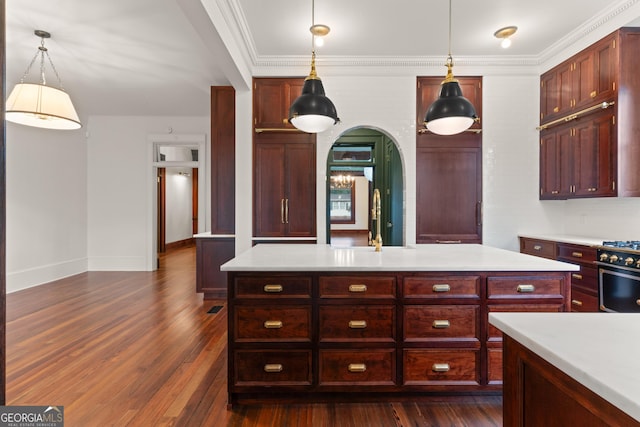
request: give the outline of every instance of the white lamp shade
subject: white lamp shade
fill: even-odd
[[[291,118],[290,121],[296,128],[308,133],[319,133],[324,131],[328,129],[336,123],[335,119],[329,116],[310,114],[300,115]]]
[[[441,135],[451,135],[463,132],[472,126],[474,121],[472,118],[463,116],[453,116],[433,120],[427,123],[426,126],[431,132]]]
[[[6,102],[6,120],[16,123],[29,126],[52,129],[62,129],[66,130],[79,129],[81,125],[79,118],[68,94],[60,89],[41,84],[19,83],[13,89]]]

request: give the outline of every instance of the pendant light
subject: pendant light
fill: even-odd
[[[14,88],[7,99],[5,116],[7,121],[29,126],[51,129],[77,129],[81,127],[78,116],[69,96],[61,87],[61,80],[49,55],[48,50],[44,45],[44,40],[51,37],[50,33],[40,30],[35,30],[34,34],[41,38],[41,44],[20,81]],[[40,57],[40,83],[26,83],[25,80],[38,56]],[[47,85],[45,74],[45,55],[58,80],[58,88]]]
[[[463,132],[470,127],[477,118],[476,112],[474,107],[469,100],[464,97],[458,81],[453,76],[452,70],[453,66],[453,62],[451,54],[451,30],[452,0],[449,0],[449,51],[446,64],[447,70],[447,74],[442,84],[439,98],[431,104],[427,111],[424,121],[425,126],[433,133],[441,135],[451,135]]]
[[[312,0],[312,25],[310,29],[312,36],[312,51],[311,70],[309,76],[305,79],[301,95],[293,102],[289,110],[289,121],[297,128],[308,133],[317,133],[322,132],[339,122],[335,106],[329,98],[325,96],[324,88],[321,80],[317,75],[315,65],[315,38],[324,36],[328,34],[330,30],[328,26],[318,24],[317,26],[314,21],[314,0]]]

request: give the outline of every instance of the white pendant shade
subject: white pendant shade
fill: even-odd
[[[6,120],[16,123],[29,126],[52,129],[61,129],[66,130],[79,129],[81,125],[79,118],[68,94],[60,89],[41,84],[19,83],[14,88],[7,100],[6,107]]]
[[[328,129],[335,124],[336,120],[333,118],[328,116],[312,114],[306,114],[293,117],[290,120],[291,122],[296,128],[308,133],[319,133],[324,131]]]
[[[433,120],[426,123],[426,127],[435,134],[444,135],[452,135],[460,133],[470,128],[474,121],[472,118],[463,116],[452,116]]]

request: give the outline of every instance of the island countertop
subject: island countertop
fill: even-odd
[[[429,244],[400,247],[389,246],[383,247],[381,252],[375,252],[373,247],[333,247],[329,245],[311,244],[259,244],[240,254],[220,267],[221,271],[249,272],[254,271],[348,271],[354,272],[371,271],[548,271],[579,271],[579,266],[478,244]]]
[[[640,315],[621,313],[489,313],[489,322],[530,350],[635,419],[640,421],[640,372],[637,367],[640,350]]]

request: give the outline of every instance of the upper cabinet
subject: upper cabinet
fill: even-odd
[[[253,79],[254,89],[253,93],[254,125],[256,132],[266,131],[287,130],[295,130],[294,126],[290,124],[288,119],[289,109],[294,100],[301,94],[304,83],[304,77],[299,77],[295,78],[257,78]]]
[[[623,28],[595,43],[542,75],[540,79],[540,199],[559,199],[593,197],[640,197],[640,176],[637,172],[640,162],[640,81],[637,77],[634,62],[640,53],[640,30],[633,28]]]

